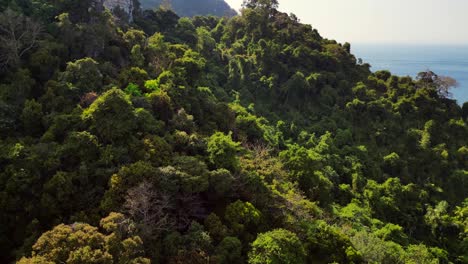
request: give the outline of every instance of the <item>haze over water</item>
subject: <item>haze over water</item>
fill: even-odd
[[[440,75],[446,75],[454,78],[459,82],[460,86],[452,91],[459,104],[468,101],[468,32],[466,28],[468,17],[465,13],[468,8],[468,0],[397,0],[390,2],[383,0],[332,0],[322,1],[300,0],[278,0],[280,11],[296,14],[303,23],[310,24],[319,31],[322,36],[329,39],[334,39],[341,43],[348,42],[353,43],[352,48],[354,54],[372,65],[372,71],[387,69],[396,75],[407,75],[415,77],[417,73],[429,69]],[[239,10],[243,0],[226,0],[234,9]],[[356,44],[358,43],[380,43],[378,44]]]
[[[459,83],[459,87],[452,90],[453,98],[457,100],[460,105],[468,100],[468,45],[464,46],[448,45],[413,45],[379,44],[352,44],[352,53],[358,58],[362,58],[364,62],[368,62],[372,66],[371,71],[384,70],[390,70],[394,75],[404,76],[408,75],[414,78],[420,71],[431,70],[437,74],[451,77],[456,79]]]

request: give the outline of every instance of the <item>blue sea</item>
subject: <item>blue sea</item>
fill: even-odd
[[[458,81],[459,86],[452,90],[453,97],[460,105],[468,101],[468,46],[438,46],[400,45],[378,44],[352,44],[352,52],[355,56],[372,65],[371,71],[384,70],[390,70],[393,74],[401,76],[410,76],[415,77],[418,73],[429,69],[439,75],[450,76]]]

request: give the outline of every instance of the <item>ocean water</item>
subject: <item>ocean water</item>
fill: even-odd
[[[458,81],[459,86],[452,90],[453,97],[460,105],[468,101],[468,46],[433,46],[405,45],[371,44],[352,44],[352,52],[357,58],[361,58],[372,66],[371,71],[384,70],[390,70],[393,74],[401,76],[410,76],[415,77],[418,73],[429,69],[439,75],[450,76]]]

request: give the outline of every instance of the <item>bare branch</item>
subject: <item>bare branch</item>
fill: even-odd
[[[18,65],[22,56],[23,56],[37,45],[39,37],[42,31],[42,26],[37,22],[29,18],[10,9],[8,9],[0,14],[0,66],[3,67],[14,66]]]
[[[430,87],[436,90],[439,96],[443,98],[450,98],[452,95],[450,90],[459,86],[458,82],[454,78],[446,76],[440,76],[429,70],[419,73],[416,79],[420,82],[420,87]]]
[[[176,223],[170,215],[170,212],[173,208],[168,195],[161,194],[156,191],[151,183],[145,181],[128,191],[124,207],[126,211],[138,225],[143,236],[148,237],[156,237],[163,232],[171,229]]]

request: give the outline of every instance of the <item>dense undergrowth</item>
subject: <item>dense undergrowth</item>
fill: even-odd
[[[373,72],[350,53],[350,45],[325,39],[309,25],[301,24],[296,17],[279,12],[276,1],[260,0],[247,1],[241,15],[231,18],[204,17],[180,18],[170,10],[136,11],[132,22],[103,10],[92,1],[17,0],[0,2],[1,65],[0,100],[0,262],[41,263],[415,263],[468,263],[468,103],[461,106],[447,97],[447,80],[428,71],[416,79],[394,76],[387,71]]]

